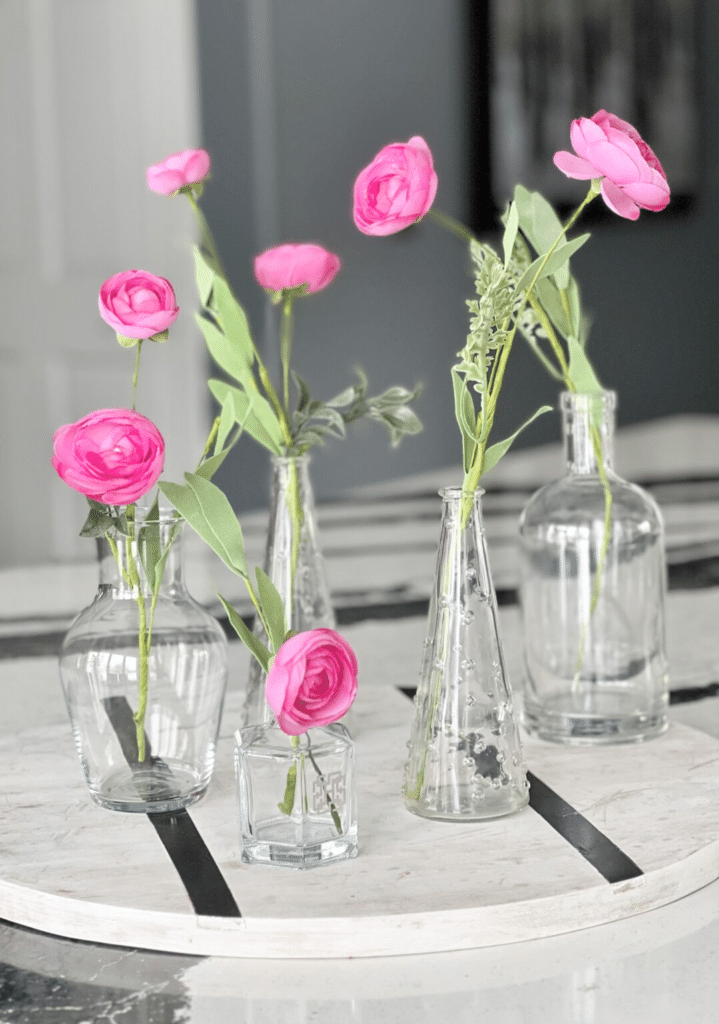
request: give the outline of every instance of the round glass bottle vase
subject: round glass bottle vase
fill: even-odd
[[[427,636],[425,640],[403,788],[407,809],[422,817],[451,821],[476,821],[507,815],[519,810],[528,803],[528,783],[499,634],[496,598],[490,574],[481,515],[481,489],[465,495],[459,487],[442,490],[443,508],[435,581],[430,603]]]
[[[541,488],[528,502],[520,520],[522,571],[520,590],[523,624],[525,673],[524,724],[545,739],[569,743],[612,743],[638,741],[660,734],[667,728],[668,682],[664,635],[665,565],[662,516],[654,500],[640,488],[624,481],[612,470],[615,394],[607,391],[600,395],[563,393],[561,397],[566,465],[566,476]]]
[[[242,728],[235,734],[235,758],[239,798],[241,858],[244,863],[306,869],[350,859],[357,855],[357,805],[354,766],[354,744],[346,728],[339,723],[309,729],[299,736],[289,736],[273,723]]]
[[[309,455],[284,457],[272,456],[272,471],[269,521],[264,563],[264,570],[280,594],[284,603],[287,628],[299,632],[320,627],[335,628],[336,623],[317,534],[314,500],[309,473]],[[256,660],[251,658],[244,710],[244,725],[269,723],[274,719],[265,698],[265,674]],[[254,633],[266,643],[266,636],[261,625],[256,619]]]
[[[76,617],[66,636],[60,653],[60,674],[77,750],[92,799],[101,806],[118,811],[151,812],[175,811],[196,802],[205,792],[212,774],[227,677],[227,640],[217,620],[189,596],[183,581],[181,554],[182,523],[163,513],[159,520],[135,524],[133,539],[118,533],[98,540],[100,555],[100,585],[93,603]],[[151,581],[162,576],[154,597]]]

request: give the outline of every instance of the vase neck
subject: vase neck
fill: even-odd
[[[311,487],[309,473],[309,466],[310,458],[308,454],[298,456],[272,456],[271,461],[272,468],[271,493],[275,495],[284,495],[298,486],[301,499],[311,496]]]
[[[613,463],[613,450],[616,397],[614,392],[606,391],[599,395],[581,394],[565,392],[561,396],[561,407],[563,419],[563,433],[565,457],[568,472],[577,475],[598,475],[600,463],[604,469],[611,470]]]
[[[138,589],[148,597],[153,595],[152,579],[148,579],[148,572],[156,573],[158,562],[162,574],[157,596],[164,594],[168,596],[184,588],[181,542],[183,522],[167,517],[157,521],[134,524],[132,538],[113,530],[107,537],[98,538],[100,565],[100,587],[109,587],[120,596],[135,596]]]

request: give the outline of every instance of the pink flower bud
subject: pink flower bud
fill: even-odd
[[[422,137],[414,136],[406,144],[396,143],[384,147],[369,165],[360,172],[354,186],[354,222],[359,230],[368,235],[387,235],[397,233],[422,218],[432,206],[437,190],[438,180],[434,169],[431,151]]]
[[[308,294],[317,292],[328,286],[341,268],[340,258],[318,245],[289,243],[265,251],[256,257],[254,263],[255,277],[262,287],[276,293],[306,285]]]
[[[170,155],[163,161],[148,168],[146,173],[148,187],[159,194],[168,195],[187,185],[196,184],[203,180],[209,172],[210,166],[210,158],[208,153],[201,149],[190,149]]]
[[[349,643],[339,633],[327,628],[320,628],[299,633],[284,642],[275,656],[266,679],[266,697],[281,730],[290,735],[301,735],[309,728],[327,725],[338,720],[346,713],[356,696],[358,667],[356,657]]]
[[[601,193],[606,204],[618,215],[636,221],[642,209],[661,211],[670,202],[670,191],[665,173],[657,157],[632,125],[603,110],[599,110],[592,118],[580,118],[573,121],[571,128],[571,142],[576,155],[566,151],[558,151],[554,156],[554,163],[568,177],[587,180],[601,178]]]
[[[114,505],[126,505],[135,502],[152,488],[162,472],[164,459],[164,440],[158,428],[147,418],[130,409],[117,408],[96,410],[74,423],[62,426],[55,432],[52,464],[59,475],[71,488],[98,502]]]
[[[177,317],[179,313],[173,288],[166,279],[141,270],[127,270],[113,276],[104,282],[99,293],[99,309],[101,317],[119,334],[129,338],[145,339],[167,330]]]

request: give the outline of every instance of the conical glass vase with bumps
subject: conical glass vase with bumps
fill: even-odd
[[[449,488],[439,492],[444,500],[435,581],[430,603],[427,636],[425,640],[402,792],[408,809],[419,816],[447,821],[478,821],[513,814],[527,804],[529,793],[519,734],[499,634],[496,598],[489,569],[481,511],[481,488],[468,495],[459,488]]]

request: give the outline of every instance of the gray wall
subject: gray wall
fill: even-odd
[[[318,396],[328,397],[346,386],[354,364],[362,364],[377,391],[395,383],[425,382],[427,388],[418,408],[426,431],[391,451],[381,428],[368,422],[352,425],[348,438],[314,452],[313,478],[318,495],[328,497],[349,486],[461,461],[461,447],[453,413],[449,369],[468,329],[464,301],[473,291],[463,246],[429,221],[385,240],[359,234],[351,220],[351,190],[355,175],[384,144],[422,134],[433,151],[440,182],[436,206],[462,219],[467,219],[467,136],[464,3],[447,0],[422,0],[422,18],[411,0],[198,0],[198,23],[203,139],[213,158],[213,179],[202,199],[240,301],[246,306],[256,337],[273,349],[274,339],[263,294],[252,278],[251,259],[261,248],[287,241],[317,241],[342,257],[343,270],[327,291],[297,303],[295,366]],[[687,411],[716,412],[715,379],[719,369],[713,320],[719,220],[715,175],[719,147],[717,79],[719,4],[704,11],[702,73],[704,152],[701,194],[691,211],[681,216],[644,213],[636,224],[615,219],[598,227],[573,264],[594,322],[590,349],[603,382],[620,390],[620,423]],[[520,343],[513,353],[496,423],[497,438],[510,431],[543,400],[554,402],[557,391]],[[238,508],[254,507],[265,500],[266,455],[247,442],[240,446],[219,481]],[[558,422],[548,415],[522,438],[524,445],[558,437]]]

